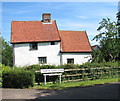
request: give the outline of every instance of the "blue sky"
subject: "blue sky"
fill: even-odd
[[[91,45],[97,44],[99,44],[94,41],[91,41],[93,37],[99,33],[96,29],[98,28],[99,24],[99,22],[101,22],[103,18],[108,17],[113,21],[116,21],[116,14],[118,11],[118,2],[2,2],[2,35],[5,39],[6,41],[10,41],[11,31],[11,21],[40,21],[42,18],[42,14],[45,13],[51,13],[52,17],[52,20],[56,20],[57,24],[59,30],[69,30],[84,31],[86,30]]]

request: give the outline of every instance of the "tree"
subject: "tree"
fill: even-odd
[[[118,12],[117,15],[118,22],[117,25],[120,25],[120,12]]]
[[[0,61],[1,62],[3,62],[1,63],[5,65],[8,66],[6,65],[13,66],[13,51],[12,53],[13,49],[11,45],[10,47],[10,45],[7,41],[6,43],[2,36],[0,36],[0,58],[2,58],[2,61]]]
[[[111,61],[120,60],[119,54],[120,56],[120,50],[119,52],[120,48],[120,41],[118,37],[118,28],[116,22],[111,22],[109,18],[103,18],[103,20],[99,23],[100,25],[97,30],[97,31],[101,32],[92,39],[95,40],[95,38],[97,42],[99,39],[100,43],[100,48],[98,52],[92,54],[97,54],[97,59],[98,57],[100,58],[96,61],[101,62],[103,62],[103,60],[107,61]],[[96,58],[94,55],[92,56],[95,58]]]
[[[2,42],[1,31],[0,34],[0,63],[2,63]]]
[[[118,32],[119,38],[120,36],[120,10],[117,14],[117,20]]]

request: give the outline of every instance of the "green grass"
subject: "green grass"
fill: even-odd
[[[116,78],[112,78],[102,79],[95,80],[89,81],[91,80],[87,81],[83,81],[69,82],[65,82],[67,83],[63,82],[61,84],[57,83],[47,84],[45,86],[43,82],[41,85],[34,85],[36,86],[29,88],[32,89],[58,89],[59,90],[73,87],[81,87],[90,86],[98,84],[103,84],[107,83],[118,82],[119,80],[119,79],[117,76]]]

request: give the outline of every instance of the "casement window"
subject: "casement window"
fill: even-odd
[[[47,63],[47,57],[38,57],[39,64],[43,64]]]
[[[55,42],[53,41],[52,40],[51,45],[55,45]]]
[[[30,43],[30,50],[37,50],[38,48],[37,43]]]
[[[74,58],[70,58],[72,59],[67,59],[67,64],[74,64]]]

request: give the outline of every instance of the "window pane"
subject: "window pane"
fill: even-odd
[[[39,62],[40,64],[47,63],[46,61],[46,57],[38,57]]]
[[[55,45],[55,42],[51,42],[51,45]]]
[[[37,50],[37,43],[30,43],[30,50]]]
[[[70,63],[74,64],[74,59],[67,59],[67,63],[69,64]]]

